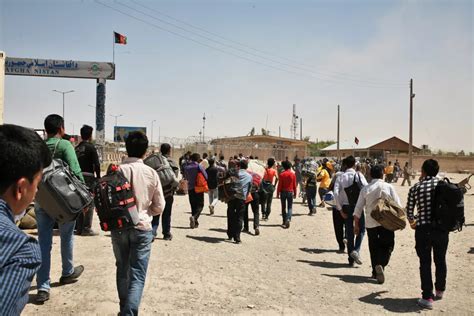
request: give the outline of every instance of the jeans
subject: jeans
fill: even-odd
[[[208,195],[209,197],[209,206],[215,207],[219,200],[218,199],[218,190],[217,188],[215,189],[209,189]]]
[[[188,193],[189,195],[189,203],[190,201],[192,215],[197,223],[198,223],[198,219],[201,213],[204,206],[204,193],[196,193],[193,188],[191,191],[190,189]]]
[[[38,290],[50,291],[51,248],[52,250],[53,229],[55,222],[37,203],[35,209],[38,233],[38,237],[41,253],[42,262],[36,278]],[[73,257],[73,242],[75,222],[74,221],[62,224],[59,224],[62,267],[62,276],[69,276],[74,272]]]
[[[436,269],[435,274],[436,279],[435,284],[435,289],[443,292],[446,288],[446,278],[447,274],[446,255],[449,239],[449,232],[433,229],[430,224],[426,225],[417,226],[415,233],[416,251],[420,261],[420,273],[422,296],[424,299],[433,298],[433,287],[431,266],[432,264],[431,254],[433,251],[433,257]]]
[[[153,236],[155,237],[157,236],[157,232],[160,220],[160,216],[162,216],[162,232],[164,236],[170,235],[171,233],[171,219],[172,207],[174,200],[174,199],[173,195],[172,195],[165,198],[165,203],[166,201],[165,207],[162,214],[161,215],[153,216],[152,224],[152,228]]]
[[[371,228],[367,228],[368,241],[371,260],[372,270],[372,275],[375,275],[375,266],[380,265],[384,268],[388,265],[390,258],[394,248],[395,242],[395,235],[393,231],[388,230],[381,226]]]
[[[262,215],[264,218],[268,218],[271,212],[271,208],[273,197],[273,191],[270,193],[271,192],[267,193],[260,192],[260,199]]]
[[[152,231],[143,231],[132,228],[129,229],[112,231],[112,244],[116,262],[116,282],[118,294],[120,301],[120,311],[121,315],[138,315],[138,311],[144,287],[148,264],[150,256],[153,237]]]
[[[318,191],[320,198],[321,202],[325,201],[324,200],[324,195],[330,191],[326,188],[321,188],[321,186],[318,190]]]
[[[316,198],[317,188],[312,186],[307,186],[306,189],[306,195],[308,203],[308,207],[310,212],[317,207],[316,206]]]
[[[346,235],[347,240],[348,258],[349,263],[353,263],[355,260],[350,257],[350,253],[354,250],[360,253],[360,249],[365,233],[365,215],[366,214],[362,213],[359,223],[360,232],[355,238],[354,234],[354,228],[353,224],[354,220],[353,214],[356,206],[347,205],[343,205],[343,210],[347,215],[347,219],[345,219]],[[356,241],[354,243],[354,236]]]
[[[253,198],[252,202],[245,204],[245,208],[243,216],[244,226],[244,230],[249,230],[249,217],[248,213],[249,205],[251,206],[253,214],[253,219],[254,223],[253,225],[254,229],[258,228],[259,226],[259,193],[257,192],[253,192],[255,193],[251,193]]]
[[[281,205],[282,209],[282,216],[283,222],[284,224],[287,220],[291,221],[292,214],[293,196],[293,192],[282,191],[280,194]]]
[[[334,207],[333,208],[333,213],[332,215],[333,219],[333,223],[336,239],[340,250],[344,250],[345,249],[345,245],[343,241],[345,237],[345,221],[338,210]]]
[[[242,228],[243,216],[245,204],[244,201],[236,198],[228,202],[227,215],[227,222],[228,226],[227,230],[227,234],[230,239],[234,238],[235,242],[236,241],[240,240],[240,236]]]

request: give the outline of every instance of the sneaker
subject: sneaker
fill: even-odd
[[[260,233],[259,228],[255,228],[255,234],[256,236],[260,235]]]
[[[361,265],[362,263],[360,256],[358,252],[354,250],[354,251],[351,252],[350,256],[357,264]]]
[[[338,251],[336,252],[341,254],[345,253],[345,247],[340,247]]]
[[[194,229],[196,225],[195,220],[193,216],[192,215],[189,219],[190,221],[190,228],[193,229]]]
[[[426,309],[433,309],[433,300],[432,298],[426,299],[420,298],[417,302],[418,306],[419,306]]]
[[[317,208],[313,208],[313,212],[312,210],[314,216],[315,215],[317,214]]]
[[[93,231],[92,229],[89,229],[85,230],[80,234],[77,235],[86,236],[95,236],[99,235],[98,233]]]
[[[212,206],[209,206],[210,211],[210,215],[213,215],[214,213],[214,206],[210,205]]]
[[[379,284],[383,284],[385,280],[384,275],[384,270],[382,266],[381,265],[377,265],[375,266],[376,278]]]
[[[284,226],[285,224],[285,228],[288,228],[286,229],[290,228],[290,221],[288,220],[286,220]]]
[[[435,293],[435,299],[437,300],[441,300],[443,298],[444,292],[445,291],[436,290]]]
[[[240,244],[241,243],[241,239],[239,238],[234,238],[235,242],[235,244]]]
[[[59,281],[60,284],[68,284],[76,282],[79,277],[80,277],[84,270],[84,266],[80,265],[76,267],[75,267],[73,272],[71,275],[67,276],[62,276]]]
[[[309,211],[308,216],[313,216],[314,215],[313,211]]]
[[[37,293],[35,300],[38,303],[43,303],[48,300],[49,300],[50,296],[50,293],[47,291],[43,290],[39,290]]]
[[[163,239],[166,240],[171,241],[173,237],[171,233],[169,234],[164,235]]]
[[[245,233],[250,233],[249,229],[247,228],[245,228],[240,232]]]

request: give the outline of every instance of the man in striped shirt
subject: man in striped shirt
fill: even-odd
[[[28,301],[28,293],[33,277],[40,267],[41,261],[41,256],[38,243],[35,239],[24,234],[15,224],[15,218],[21,217],[25,209],[33,200],[37,190],[37,186],[42,176],[42,169],[51,163],[51,156],[45,142],[33,131],[16,125],[0,125],[0,146],[2,153],[0,157],[0,315],[19,315]]]

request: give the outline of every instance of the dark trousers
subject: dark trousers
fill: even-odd
[[[334,207],[333,208],[333,215],[332,213],[334,230],[337,242],[339,246],[340,251],[341,250],[345,249],[345,245],[343,241],[343,240],[345,236],[345,221],[338,210]]]
[[[385,268],[386,265],[388,265],[394,246],[395,242],[394,238],[395,236],[393,231],[388,230],[381,226],[371,228],[367,228],[368,241],[371,260],[372,270],[372,274],[375,275],[375,266],[380,265]]]
[[[291,221],[292,214],[293,196],[293,192],[282,191],[280,194],[282,213],[283,225],[287,220]]]
[[[319,187],[318,191],[320,198],[321,202],[325,201],[324,200],[324,196],[330,191],[326,188],[323,188]]]
[[[227,213],[227,222],[228,226],[227,230],[227,234],[229,238],[234,238],[234,240],[240,240],[240,236],[242,228],[243,216],[245,204],[243,200],[237,199],[236,198],[228,202]]]
[[[198,219],[201,213],[204,206],[204,193],[196,193],[193,189],[188,191],[189,200],[191,207],[192,215],[197,223],[198,223]]]
[[[359,220],[359,225],[360,231],[358,236],[354,236],[354,228],[353,224],[354,222],[354,218],[353,214],[356,206],[347,205],[343,205],[343,210],[347,215],[347,219],[345,219],[346,236],[347,240],[348,259],[349,263],[353,263],[354,259],[350,255],[353,250],[359,252],[365,233],[365,216],[364,211]]]
[[[434,229],[429,225],[416,226],[415,237],[416,246],[415,246],[417,254],[420,260],[420,272],[422,295],[424,299],[433,298],[433,287],[431,267],[432,263],[431,255],[432,251],[436,270],[435,274],[436,278],[435,285],[435,290],[444,291],[446,287],[446,278],[447,272],[446,255],[449,239],[449,232]]]
[[[308,203],[308,207],[311,212],[315,207],[316,209],[316,200],[317,188],[314,186],[307,186],[306,189],[306,195]]]
[[[170,235],[171,231],[171,221],[172,207],[174,200],[174,199],[173,195],[166,197],[165,200],[166,204],[162,214],[153,217],[152,224],[153,235],[156,237],[157,236],[157,232],[160,220],[160,217],[162,217],[162,232],[164,236]]]
[[[411,186],[411,183],[410,176],[404,176],[403,180],[401,184],[401,186],[404,186],[405,182],[408,182],[408,186]]]
[[[254,228],[255,229],[259,227],[259,193],[255,191],[252,195],[253,201],[249,203],[245,204],[245,208],[243,216],[244,230],[249,230],[249,215],[248,213],[249,205],[251,206],[253,214]]]
[[[269,193],[260,193],[260,201],[262,213],[262,215],[264,218],[268,218],[271,212],[271,208],[273,197],[273,192]]]
[[[76,229],[78,234],[80,234],[85,231],[89,231],[91,230],[94,211],[95,207],[93,203],[92,203],[86,213],[82,212],[79,215],[76,220],[76,224],[75,229]],[[96,182],[96,178],[89,176],[84,176],[84,179],[87,186],[92,190]]]

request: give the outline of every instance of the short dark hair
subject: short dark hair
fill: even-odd
[[[356,161],[354,157],[351,155],[345,158],[346,164],[346,166],[348,169],[354,167]]]
[[[282,166],[285,170],[289,170],[291,167],[291,163],[289,161],[285,160],[284,162],[283,160],[281,164]]]
[[[248,167],[248,161],[244,159],[241,159],[239,163],[240,169],[242,169],[246,170]]]
[[[81,137],[83,140],[87,140],[91,139],[93,130],[93,127],[92,127],[88,125],[83,125],[81,129],[80,130]]]
[[[207,153],[203,153],[203,156],[202,154],[203,159],[205,159],[209,156],[208,155]]]
[[[215,163],[215,159],[213,158],[211,158],[208,160],[209,166],[213,166]]]
[[[438,174],[439,170],[439,165],[437,161],[433,159],[428,159],[426,160],[425,160],[422,166],[422,170],[429,176],[435,176]]]
[[[63,126],[64,128],[64,120],[60,115],[54,114],[50,114],[45,118],[44,122],[44,126],[47,134],[50,135],[54,135],[58,133]]]
[[[201,157],[199,153],[193,153],[190,158],[192,160],[190,161],[195,161],[195,162],[199,161]]]
[[[370,170],[370,176],[375,179],[382,179],[383,177],[383,169],[384,169],[382,165],[377,164],[377,165],[372,166]]]
[[[126,149],[129,157],[140,158],[144,156],[148,148],[148,141],[147,137],[143,132],[139,131],[133,131],[128,134],[128,136],[125,142]]]
[[[220,160],[224,160],[225,159],[224,155],[220,155],[219,158]]]
[[[162,143],[160,147],[160,150],[161,154],[166,155],[170,154],[171,149],[171,145],[167,143]]]
[[[273,158],[268,158],[267,163],[268,167],[273,167],[275,163],[275,159]]]
[[[0,126],[0,147],[2,150],[0,157],[0,194],[2,194],[13,184],[20,179],[24,177],[32,182],[36,174],[42,169],[50,165],[52,160],[50,152],[46,144],[37,133],[32,130],[16,125],[6,124]]]

